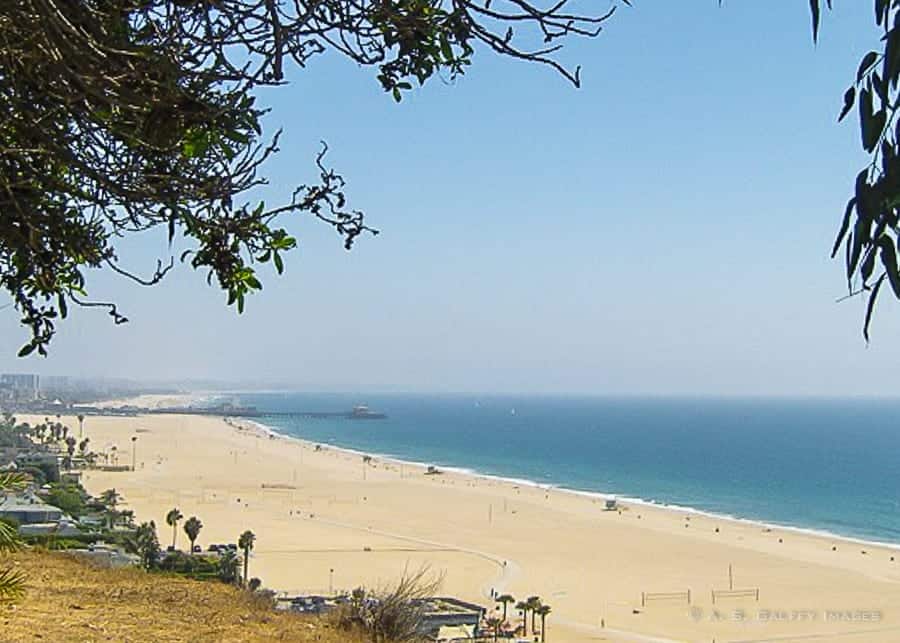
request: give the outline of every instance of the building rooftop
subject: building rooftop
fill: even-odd
[[[35,512],[58,512],[62,514],[61,510],[54,506],[47,504],[33,494],[27,492],[20,494],[10,494],[4,497],[0,497],[0,512],[18,512],[22,513]]]
[[[423,606],[427,613],[432,614],[460,614],[481,613],[485,611],[485,607],[450,597],[435,597],[423,600]]]

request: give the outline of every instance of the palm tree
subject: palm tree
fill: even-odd
[[[122,496],[117,492],[115,488],[111,488],[102,492],[99,498],[100,503],[106,507],[114,509],[117,505],[122,500]]]
[[[156,528],[153,520],[148,523],[143,523],[137,527],[133,537],[126,539],[125,544],[126,548],[132,553],[137,554],[141,560],[141,566],[146,570],[151,570],[157,566],[160,549],[156,533]]]
[[[173,528],[173,537],[172,548],[175,550],[177,534],[177,523],[184,517],[178,508],[174,508],[168,512],[166,516],[166,523]]]
[[[493,641],[496,643],[498,639],[499,631],[502,621],[497,617],[494,616],[486,618],[485,622],[488,627],[493,633]]]
[[[540,598],[537,596],[531,596],[527,599],[526,603],[529,611],[531,611],[531,622],[532,632],[534,632],[536,628],[535,629],[536,611],[540,608],[541,604]]]
[[[248,530],[239,535],[238,546],[243,552],[243,582],[246,588],[248,579],[248,574],[249,554],[253,547],[256,538],[252,531]]]
[[[65,438],[65,442],[67,447],[68,461],[69,465],[68,468],[71,468],[71,463],[75,452],[76,442],[77,442],[75,438],[70,436]]]
[[[106,515],[109,527],[111,529],[114,525],[118,512],[116,508],[122,497],[114,488],[103,491],[99,498],[100,503],[106,508]]]
[[[85,417],[83,414],[78,414],[77,418],[79,422],[79,437],[82,438],[84,437],[84,432],[83,428]]]
[[[552,610],[550,606],[545,604],[543,604],[538,608],[537,612],[541,619],[541,639],[542,643],[545,641],[546,630],[545,621],[546,617]]]
[[[527,602],[523,601],[516,602],[515,609],[522,614],[523,622],[523,635],[527,637],[527,613],[529,608]]]
[[[188,518],[183,527],[183,528],[189,539],[191,544],[191,553],[194,553],[194,544],[203,525],[201,521],[193,515],[192,517]]]
[[[504,594],[497,597],[495,600],[503,605],[503,622],[505,623],[507,619],[507,608],[509,603],[515,603],[515,599],[512,595],[508,594]]]
[[[223,582],[231,584],[236,582],[237,577],[237,573],[239,561],[234,551],[228,550],[219,558],[218,578]]]
[[[25,578],[20,572],[7,568],[0,568],[0,601],[12,600],[21,596],[24,591]],[[0,522],[0,551],[9,551],[17,549],[21,544],[17,530],[6,523]],[[27,483],[27,479],[24,474],[12,472],[0,473],[0,492],[14,491],[23,489]]]

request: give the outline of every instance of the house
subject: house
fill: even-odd
[[[63,518],[57,522],[37,523],[21,524],[18,529],[19,534],[25,536],[50,536],[62,538],[81,535],[83,533],[77,526],[76,522]]]
[[[140,557],[134,554],[125,553],[113,546],[100,542],[83,549],[70,549],[65,551],[66,554],[74,557],[80,560],[92,562],[102,567],[113,568],[136,566],[140,564]]]
[[[485,609],[479,605],[448,597],[437,597],[422,600],[423,616],[420,626],[420,634],[434,641],[451,641],[477,638],[480,634],[479,625],[485,615]]]
[[[22,525],[45,523],[57,523],[67,516],[59,508],[46,504],[31,492],[27,492],[19,494],[10,494],[0,499],[0,518],[12,519]]]
[[[329,597],[316,595],[291,597],[290,596],[276,597],[276,609],[284,611],[290,611],[299,613],[314,614],[321,614],[336,608],[342,600]]]
[[[35,445],[4,447],[0,448],[0,467],[20,470],[28,468],[41,469],[46,480],[53,481],[59,480],[59,456],[45,448]]]

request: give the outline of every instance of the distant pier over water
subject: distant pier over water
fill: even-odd
[[[209,407],[169,407],[141,410],[142,413],[155,414],[184,414],[241,417],[294,417],[316,419],[329,419],[340,418],[354,420],[364,420],[387,419],[387,414],[373,411],[364,405],[359,405],[348,411],[261,411],[253,406],[240,406],[229,404],[222,404]]]

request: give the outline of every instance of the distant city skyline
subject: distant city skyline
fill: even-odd
[[[0,310],[1,372],[186,380],[261,381],[299,390],[703,395],[893,395],[888,383],[900,356],[900,306],[889,296],[882,297],[867,348],[861,334],[865,301],[836,302],[845,292],[842,261],[827,257],[854,178],[864,163],[856,123],[835,124],[843,93],[854,77],[859,59],[878,41],[869,3],[839,6],[824,15],[819,45],[812,45],[808,5],[770,1],[753,3],[674,3],[621,9],[596,40],[570,44],[561,56],[566,65],[582,64],[583,89],[575,90],[547,68],[501,60],[479,50],[466,77],[451,85],[434,82],[397,104],[378,88],[374,73],[328,55],[291,74],[292,85],[263,93],[260,100],[274,108],[266,120],[269,135],[283,125],[282,151],[265,169],[272,183],[259,194],[271,203],[288,198],[293,184],[315,180],[313,160],[322,138],[331,146],[327,161],[347,179],[351,207],[362,209],[381,236],[363,239],[347,254],[333,230],[309,220],[287,222],[301,244],[286,257],[286,274],[280,278],[264,270],[264,292],[249,299],[246,313],[239,317],[201,275],[180,264],[162,285],[149,289],[101,272],[87,275],[92,298],[117,302],[131,323],[116,328],[102,311],[74,309],[60,328],[47,360],[14,358],[27,333],[11,309]],[[118,247],[124,267],[141,272],[170,254],[163,232],[126,241]]]

